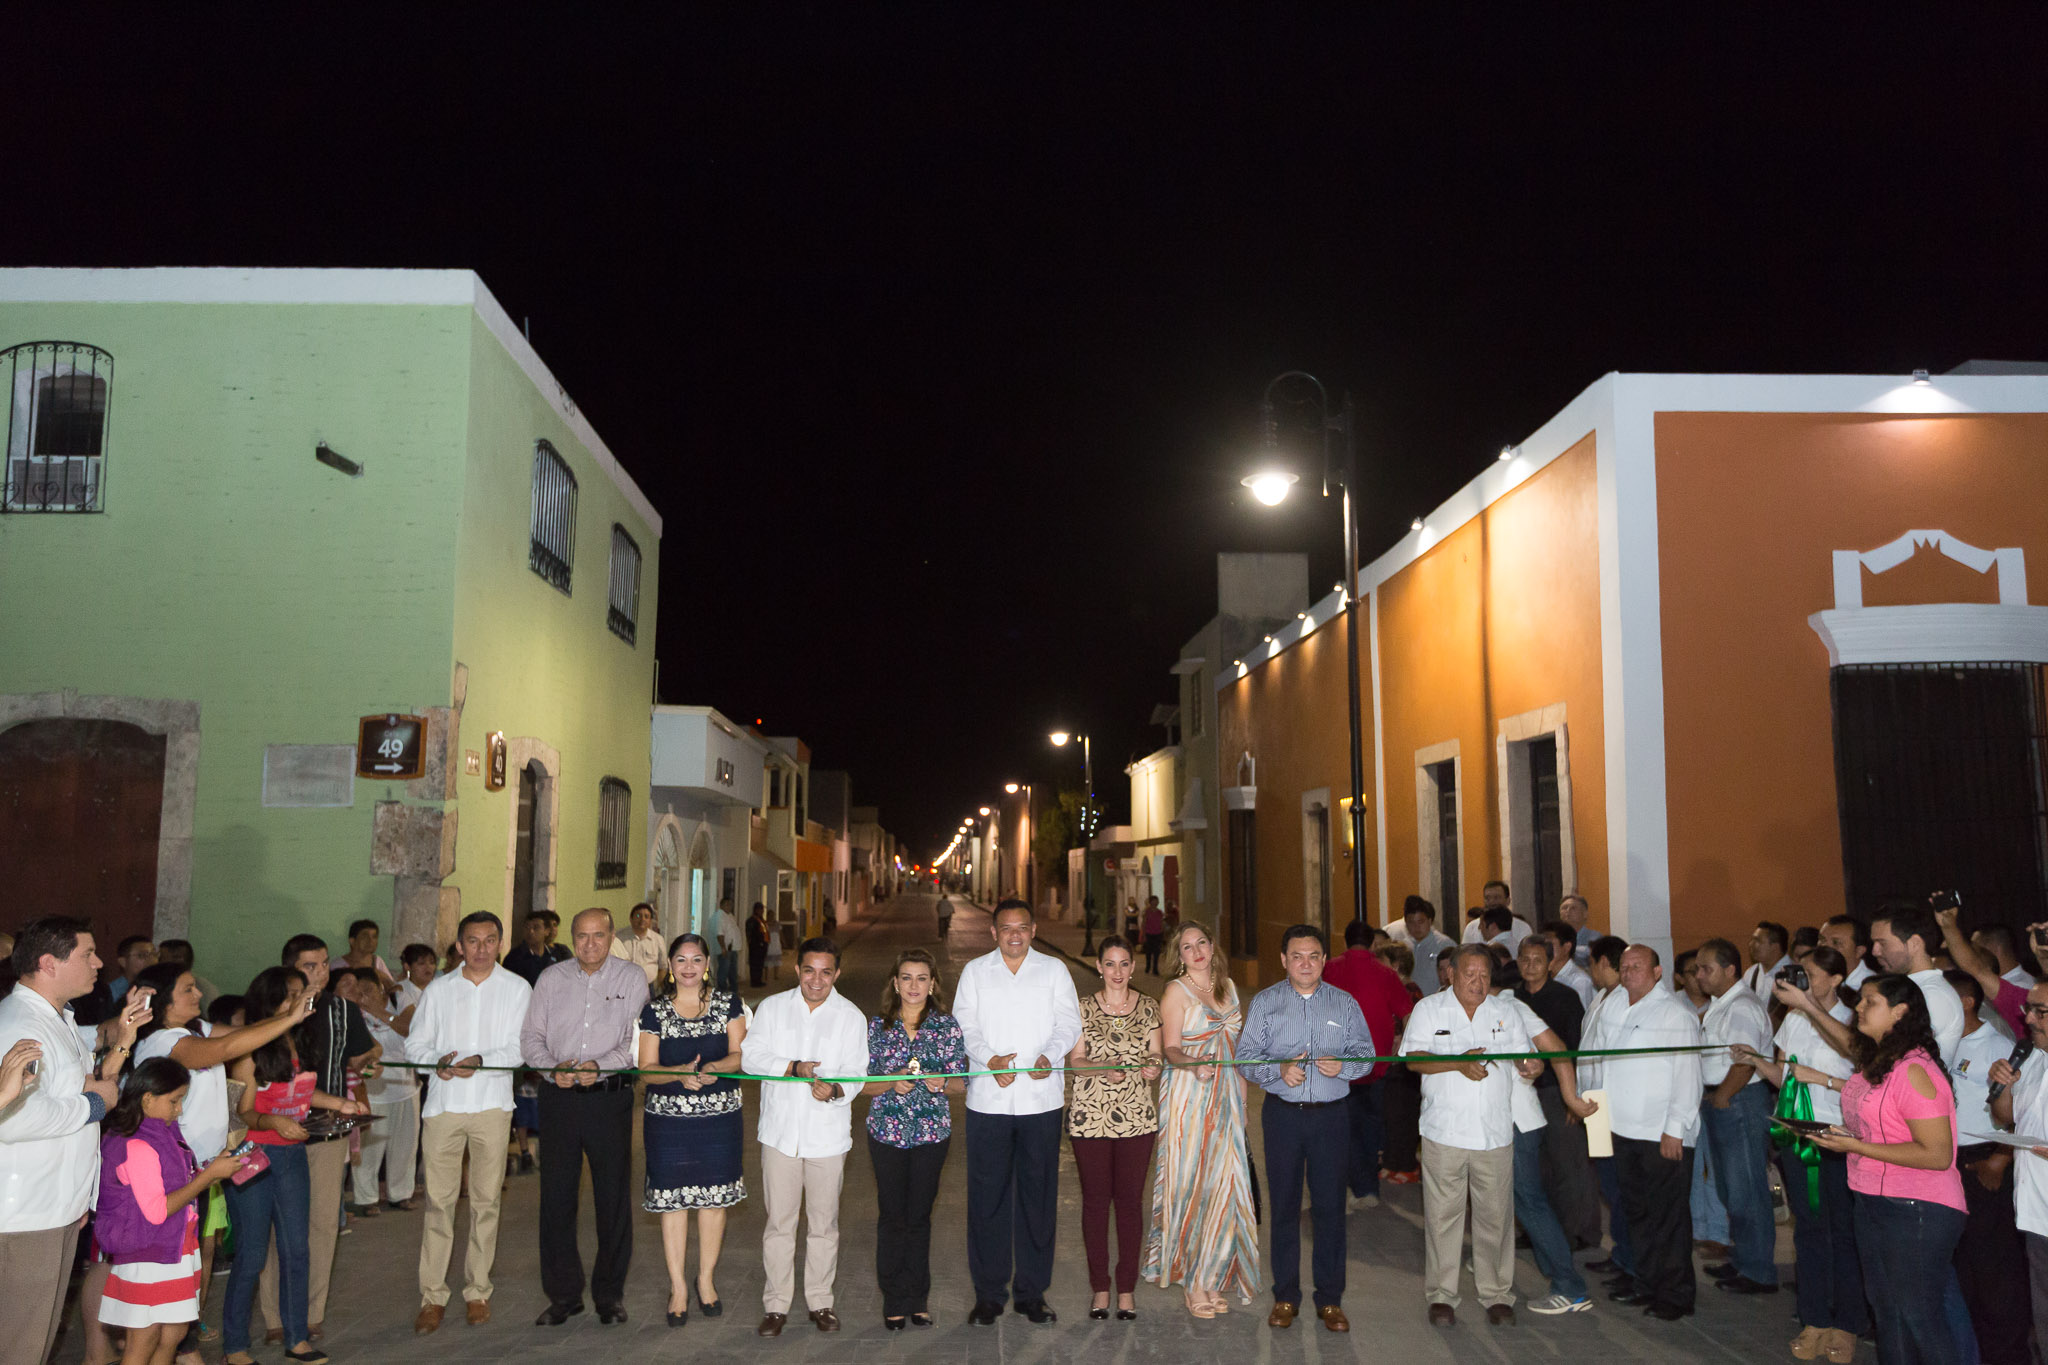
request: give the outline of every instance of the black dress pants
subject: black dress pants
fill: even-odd
[[[1615,1163],[1627,1221],[1635,1284],[1658,1305],[1690,1312],[1695,1306],[1696,1282],[1692,1259],[1691,1187],[1694,1151],[1686,1147],[1676,1162],[1662,1156],[1659,1142],[1616,1136],[1613,1140]]]
[[[877,1188],[876,1264],[885,1317],[900,1318],[929,1310],[931,1217],[951,1138],[905,1148],[894,1147],[868,1134],[866,1145],[873,1165]]]
[[[540,1195],[539,1236],[543,1290],[551,1303],[580,1303],[585,1282],[577,1239],[579,1193],[584,1159],[589,1161],[598,1239],[597,1257],[590,1277],[592,1296],[599,1305],[622,1302],[632,1253],[633,1223],[630,1176],[634,1091],[627,1085],[613,1090],[563,1089],[544,1079],[540,1092]]]
[[[1962,1147],[1958,1159],[1968,1217],[1952,1258],[1976,1335],[1982,1365],[2032,1365],[2030,1341],[2033,1321],[2025,1243],[2015,1221],[2015,1170],[2008,1166],[1996,1191],[1984,1186],[1976,1164],[1997,1151],[1988,1145]],[[2020,1152],[2018,1160],[2033,1159]]]
[[[1063,1112],[1057,1109],[1030,1115],[988,1114],[969,1109],[964,1117],[968,1171],[968,1260],[977,1302],[1001,1305],[1012,1298],[1021,1305],[1042,1301],[1050,1280],[1056,1231],[1058,1174]]]
[[[1318,1104],[1290,1103],[1268,1095],[1260,1106],[1273,1220],[1270,1226],[1272,1285],[1275,1302],[1300,1303],[1300,1214],[1304,1184],[1309,1194],[1313,1235],[1314,1306],[1341,1306],[1346,1280],[1347,1249],[1345,1195],[1350,1153],[1348,1102],[1344,1100]]]

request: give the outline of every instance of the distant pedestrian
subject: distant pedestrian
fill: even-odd
[[[666,986],[642,1009],[638,1023],[638,1066],[647,1078],[642,1124],[646,1166],[643,1209],[660,1214],[665,1265],[669,1284],[667,1325],[679,1328],[687,1323],[691,1289],[685,1271],[690,1222],[694,1212],[699,1241],[696,1287],[700,1309],[707,1318],[723,1314],[715,1280],[729,1209],[744,1201],[742,1097],[739,1084],[726,1075],[739,1069],[747,1025],[736,995],[712,988],[705,939],[686,933],[671,942]]]
[[[785,951],[784,936],[788,931],[785,926],[779,923],[771,922],[768,926],[769,933],[766,952],[766,959],[768,971],[771,980],[779,984],[781,967]]]
[[[1146,903],[1141,922],[1146,963],[1145,969],[1148,974],[1157,976],[1166,928],[1165,916],[1159,905],[1158,897],[1148,897]]]
[[[1300,1308],[1300,1208],[1304,1185],[1310,1195],[1313,1236],[1314,1299],[1320,1321],[1333,1333],[1351,1330],[1341,1305],[1346,1279],[1345,1186],[1350,1159],[1347,1101],[1350,1082],[1364,1075],[1369,1065],[1340,1058],[1372,1055],[1373,1038],[1355,999],[1321,979],[1327,951],[1321,930],[1299,923],[1283,932],[1279,954],[1287,978],[1260,992],[1251,1003],[1239,1044],[1240,1055],[1255,1058],[1297,1058],[1290,1062],[1254,1064],[1239,1068],[1245,1078],[1268,1092],[1261,1113],[1271,1210],[1273,1308],[1267,1322],[1274,1328],[1290,1328]]]
[[[937,960],[922,948],[912,948],[900,953],[882,997],[880,1013],[868,1025],[868,1070],[870,1075],[928,1078],[870,1081],[863,1092],[873,1097],[868,1114],[868,1147],[877,1185],[876,1264],[887,1330],[932,1326],[929,1310],[931,1214],[950,1147],[951,1109],[947,1095],[965,1093],[966,1081],[955,1074],[967,1070],[968,1062],[960,1023],[950,1014]]]
[[[1138,904],[1135,898],[1129,898],[1123,918],[1123,936],[1128,944],[1138,944],[1141,940],[1141,918]]]
[[[748,957],[750,987],[759,988],[764,985],[764,969],[772,930],[766,920],[764,904],[755,902],[745,925]]]
[[[1042,1324],[1058,1320],[1044,1298],[1050,1280],[1057,1221],[1058,1155],[1065,1084],[1054,1068],[1081,1036],[1080,1006],[1070,973],[1060,961],[1031,949],[1036,919],[1028,903],[1008,898],[996,906],[992,931],[998,949],[965,965],[954,1003],[973,1069],[1001,1073],[970,1078],[966,1118],[968,1169],[968,1262],[976,1298],[969,1322],[993,1326],[1008,1300],[1033,1323]]]
[[[549,1302],[535,1325],[552,1326],[581,1311],[585,1278],[578,1245],[578,1203],[585,1161],[589,1166],[598,1245],[589,1283],[601,1323],[624,1322],[623,1295],[634,1242],[629,1173],[634,1100],[632,1077],[619,1073],[635,1064],[638,1028],[649,993],[638,967],[615,954],[610,911],[596,906],[578,913],[571,923],[573,959],[548,968],[534,987],[520,1033],[520,1053],[540,1072],[539,1129],[543,1153],[539,1228],[542,1286]]]
[[[745,940],[730,897],[725,897],[720,902],[717,912],[714,938],[716,951],[715,989],[724,992],[738,1000],[738,959]]]
[[[839,1241],[838,1222],[845,1158],[851,1147],[851,1103],[861,1084],[847,1085],[844,1078],[867,1075],[866,1017],[834,989],[840,966],[840,951],[830,938],[806,939],[798,948],[798,987],[762,1001],[746,1034],[743,1069],[752,1074],[793,1077],[763,1085],[758,1125],[766,1225],[761,1238],[764,1267],[763,1316],[756,1333],[765,1337],[780,1336],[795,1292],[795,1226],[801,1212],[807,1221],[804,1289],[809,1319],[821,1333],[841,1330],[833,1305]]]
[[[949,935],[954,909],[950,898],[942,893],[939,898],[936,911],[939,938],[944,941]]]

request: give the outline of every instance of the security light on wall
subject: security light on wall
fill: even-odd
[[[316,460],[350,477],[361,477],[363,466],[359,463],[349,459],[336,452],[323,441],[316,445]]]

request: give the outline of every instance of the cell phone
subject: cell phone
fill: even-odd
[[[1961,899],[1959,893],[1952,890],[1938,891],[1930,895],[1928,903],[1931,909],[1937,913],[1946,910],[1960,908]]]

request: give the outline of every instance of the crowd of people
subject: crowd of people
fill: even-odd
[[[1301,1204],[1311,1216],[1308,1308],[1326,1331],[1346,1333],[1347,1213],[1378,1205],[1383,1182],[1421,1184],[1426,1319],[1454,1326],[1466,1270],[1489,1325],[1514,1324],[1517,1227],[1550,1291],[1525,1305],[1542,1316],[1593,1309],[1588,1275],[1605,1275],[1606,1302],[1670,1321],[1694,1312],[1698,1278],[1735,1297],[1777,1294],[1776,1207],[1781,1196],[1795,1228],[1797,1358],[1849,1362],[1870,1335],[1882,1365],[2022,1365],[2048,1291],[2048,1143],[2048,1074],[2048,993],[2025,964],[2048,928],[1961,930],[1955,905],[1896,904],[1798,931],[1761,922],[1743,948],[1714,937],[1665,964],[1652,946],[1594,932],[1576,895],[1540,924],[1517,916],[1497,881],[1458,940],[1416,896],[1389,931],[1353,922],[1337,955],[1310,924],[1280,936],[1281,981],[1243,999],[1206,927],[1151,906],[1098,949],[1100,988],[1081,997],[1066,962],[1036,949],[1032,907],[1006,900],[993,911],[993,948],[946,981],[945,957],[914,947],[898,954],[873,1015],[838,992],[841,951],[829,936],[792,943],[796,984],[747,1004],[737,992],[740,947],[758,984],[776,936],[722,905],[711,936],[656,937],[651,907],[636,907],[623,933],[600,908],[560,921],[535,911],[510,953],[495,914],[466,915],[449,950],[408,944],[394,974],[364,920],[341,951],[299,934],[235,997],[196,974],[189,944],[122,941],[110,982],[84,922],[47,916],[0,943],[15,985],[0,1003],[0,1280],[20,1331],[0,1335],[0,1365],[47,1359],[80,1257],[88,1365],[188,1362],[217,1334],[229,1365],[251,1365],[255,1314],[288,1361],[320,1365],[334,1245],[346,1219],[421,1211],[416,1333],[443,1328],[459,1201],[470,1204],[460,1289],[467,1324],[489,1322],[504,1181],[537,1165],[543,1329],[586,1311],[622,1323],[635,1226],[630,1161],[637,1113],[645,1158],[640,1207],[659,1216],[670,1328],[724,1314],[717,1278],[729,1211],[747,1198],[741,1074],[754,1079],[765,1282],[757,1334],[779,1337],[794,1309],[800,1220],[806,1320],[835,1332],[840,1206],[859,1097],[877,1205],[874,1261],[886,1329],[930,1328],[933,1213],[962,1095],[971,1325],[1012,1313],[1049,1324],[1061,1146],[1070,1143],[1080,1180],[1091,1319],[1136,1319],[1138,1279],[1180,1288],[1186,1313],[1209,1320],[1269,1295],[1268,1326],[1287,1330],[1303,1311]],[[230,1253],[219,1327],[200,1323],[216,1252]],[[598,1241],[587,1275],[575,1228],[587,1169]],[[1262,1090],[1263,1181],[1247,1141],[1250,1086]],[[1159,994],[1138,989],[1141,956]]]

